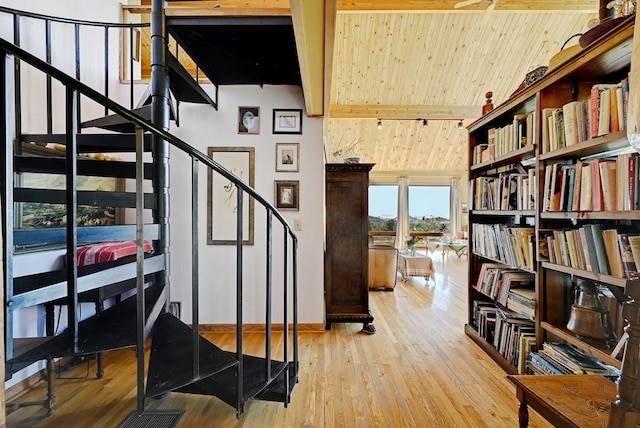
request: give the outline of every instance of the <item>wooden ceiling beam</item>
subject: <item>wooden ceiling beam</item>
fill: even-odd
[[[205,0],[200,1],[168,1],[165,11],[167,16],[176,17],[183,17],[187,16],[192,17],[237,17],[284,16],[291,16],[291,11],[289,0],[260,0],[256,1],[242,0],[219,0],[215,1]]]
[[[456,10],[455,6],[462,0],[369,0],[365,1],[357,0],[338,0],[338,12],[398,12],[402,11],[445,12],[484,12],[490,4],[490,0],[481,0],[477,3]],[[565,0],[561,1],[553,0],[497,0],[494,11],[517,12],[547,12],[551,11],[566,12],[596,13],[599,9],[599,0]]]
[[[334,119],[340,118],[359,119],[371,118],[392,119],[405,119],[410,120],[421,118],[436,120],[451,120],[476,119],[481,116],[481,106],[423,105],[330,105],[329,118]]]
[[[306,111],[308,116],[322,116],[324,111],[324,28],[324,12],[325,6],[324,1],[315,1],[291,0],[292,21],[293,25],[305,103]]]

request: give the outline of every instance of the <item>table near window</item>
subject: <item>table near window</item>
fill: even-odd
[[[444,263],[445,253],[446,251],[447,255],[449,250],[453,250],[457,256],[459,258],[467,252],[468,240],[455,240],[451,241],[435,240],[427,240],[427,250],[433,252],[439,248],[442,250],[442,259]]]
[[[402,276],[402,280],[405,281],[412,276],[423,276],[426,280],[433,279],[435,282],[435,273],[432,260],[429,256],[411,256],[408,252],[402,251],[398,255],[398,270]]]

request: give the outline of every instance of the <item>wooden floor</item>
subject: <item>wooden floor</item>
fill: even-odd
[[[512,427],[517,427],[517,404],[513,387],[505,378],[505,373],[462,332],[466,317],[466,256],[459,260],[452,253],[444,263],[437,252],[433,258],[436,270],[436,279],[427,283],[421,278],[411,278],[405,283],[399,282],[394,292],[372,291],[369,295],[377,333],[371,336],[360,333],[361,324],[336,324],[331,331],[300,334],[300,382],[294,389],[291,403],[287,409],[280,403],[254,401],[247,404],[243,418],[237,421],[234,409],[214,397],[173,393],[163,400],[147,399],[146,410],[185,410],[179,427]],[[26,407],[8,413],[8,427],[116,427],[136,408],[135,353],[129,349],[105,354],[105,376],[101,379],[56,379],[57,406],[54,414],[48,417],[43,407]],[[217,346],[232,349],[235,339],[231,334],[206,334]],[[250,333],[245,342],[246,353],[258,352],[262,342],[258,333]],[[20,400],[34,400],[45,396],[45,384],[22,396]],[[530,411],[530,427],[549,427],[535,412]],[[63,373],[68,377],[80,377],[88,374],[86,365]],[[89,369],[89,376],[96,374],[93,361]]]

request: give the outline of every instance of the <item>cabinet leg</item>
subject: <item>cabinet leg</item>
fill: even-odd
[[[371,334],[369,335],[375,334],[376,330],[373,324],[371,323],[363,323],[363,327],[362,331],[367,334]]]

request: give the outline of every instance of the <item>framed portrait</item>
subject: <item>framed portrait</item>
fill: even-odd
[[[238,134],[259,134],[260,128],[260,107],[253,107],[240,106],[238,109]]]
[[[275,181],[275,205],[278,210],[288,210],[299,211],[299,181]]]
[[[302,134],[302,109],[273,109],[273,134]]]
[[[276,143],[276,172],[298,172],[300,159],[299,154],[299,143]]]
[[[207,198],[207,226],[208,232],[207,245],[236,245],[237,205],[237,193],[238,189],[231,181],[209,169],[208,173]],[[250,186],[254,188],[255,162],[254,147],[208,147],[208,156],[221,165]],[[243,200],[243,216],[242,221],[243,245],[254,245],[254,200],[245,193]]]

